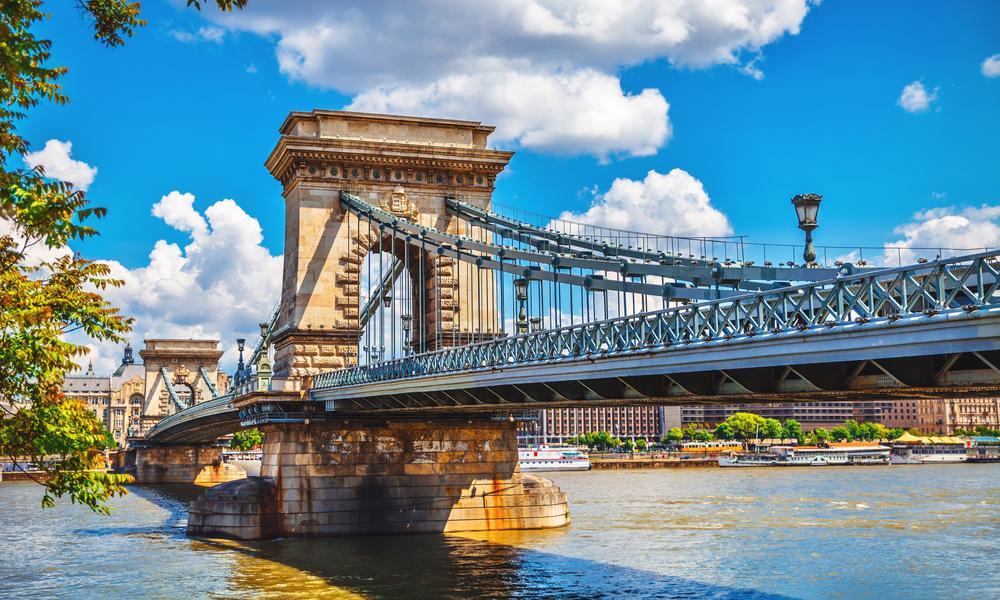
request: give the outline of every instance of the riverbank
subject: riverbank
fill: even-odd
[[[675,457],[627,456],[629,455],[608,457],[596,455],[590,455],[591,469],[596,470],[633,469],[678,468],[715,468],[719,466],[716,458],[703,458],[683,459]]]

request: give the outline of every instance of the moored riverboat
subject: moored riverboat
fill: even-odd
[[[840,465],[890,465],[890,447],[872,443],[831,443],[823,446],[779,446],[771,448],[779,458],[776,464],[780,466],[817,466]]]
[[[879,444],[869,443],[831,443],[823,446],[772,446],[767,452],[757,453],[736,453],[718,458],[718,462],[721,467],[798,466],[865,465],[890,465],[890,448]]]
[[[776,455],[765,453],[735,453],[725,456],[719,456],[718,463],[720,467],[761,467],[774,466],[777,460]]]
[[[588,454],[585,450],[574,448],[553,448],[545,445],[534,448],[525,448],[519,449],[519,460],[522,472],[557,471],[574,471],[589,470],[591,466]]]
[[[947,463],[960,463],[968,461],[969,443],[965,438],[946,436],[917,436],[907,433],[893,441],[891,453],[891,463],[896,464],[924,464]]]

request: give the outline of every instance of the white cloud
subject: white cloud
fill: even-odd
[[[126,315],[137,319],[131,338],[136,349],[146,337],[219,338],[227,354],[223,359],[229,369],[236,362],[234,338],[245,337],[250,345],[257,337],[258,323],[267,319],[280,291],[282,260],[280,256],[273,256],[262,244],[263,239],[259,222],[230,199],[215,202],[201,213],[193,209],[194,195],[173,191],[154,204],[153,214],[175,229],[190,235],[185,246],[158,240],[150,251],[146,265],[131,269],[114,260],[104,261],[111,267],[112,276],[125,280],[125,287],[105,290],[105,296]],[[121,349],[118,345],[77,339],[93,347],[91,356],[96,372],[108,372],[114,369],[120,360]]]
[[[172,30],[168,33],[175,39],[183,43],[193,43],[201,41],[211,42],[222,45],[226,31],[222,28],[213,26],[204,26],[193,32],[178,30]]]
[[[701,182],[682,169],[675,169],[664,175],[651,169],[642,182],[624,178],[616,179],[608,191],[597,196],[589,209],[582,213],[564,212],[558,217],[562,220],[578,222],[618,229],[664,235],[689,236],[724,236],[732,233],[732,228],[725,214],[714,207]],[[558,228],[559,223],[551,223],[549,227]]]
[[[168,225],[180,231],[191,232],[195,241],[204,237],[208,230],[208,225],[202,215],[193,208],[195,198],[193,194],[173,191],[162,197],[160,201],[154,204],[152,208],[152,214],[161,219]]]
[[[976,252],[989,248],[1000,248],[1000,205],[982,205],[977,207],[945,207],[926,210],[914,214],[912,221],[896,228],[895,233],[901,236],[897,241],[886,244],[884,264],[912,264],[919,258],[933,259],[937,256],[951,256]]]
[[[506,70],[499,66],[486,79],[471,75],[454,75],[425,84],[373,89],[359,94],[346,109],[368,112],[397,113],[482,120],[497,126],[495,141],[513,141],[525,147],[558,154],[592,154],[603,161],[613,155],[642,156],[653,155],[670,138],[671,128],[667,114],[669,106],[658,90],[646,89],[637,95],[623,93],[618,78],[588,69],[552,74]]]
[[[258,69],[254,63],[251,63],[245,67],[245,71],[249,74],[254,74],[258,72]]]
[[[994,54],[983,61],[981,65],[981,71],[984,76],[989,78],[1000,77],[1000,54]]]
[[[935,87],[929,93],[921,81],[914,81],[904,87],[902,92],[897,101],[898,105],[903,108],[906,112],[913,113],[920,113],[928,110],[933,103],[937,101],[937,96],[939,88]]]
[[[351,108],[380,107],[384,110],[498,120],[497,138],[529,148],[558,153],[632,156],[653,153],[669,140],[668,105],[658,90],[623,91],[618,72],[626,67],[663,58],[677,67],[704,68],[721,64],[733,65],[754,78],[764,77],[757,65],[763,47],[787,35],[797,35],[811,4],[806,0],[697,0],[609,2],[605,0],[512,0],[470,3],[464,0],[415,0],[404,3],[372,3],[359,0],[321,4],[308,0],[258,0],[237,14],[205,11],[211,19],[232,30],[244,30],[275,40],[279,69],[289,78],[354,96]],[[637,123],[645,123],[645,131],[637,131]]]
[[[71,158],[72,142],[49,139],[42,150],[25,154],[23,160],[30,168],[43,167],[46,176],[63,181],[82,191],[86,191],[95,179],[98,169],[84,162]]]

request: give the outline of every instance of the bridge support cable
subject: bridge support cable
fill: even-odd
[[[160,368],[160,375],[163,380],[169,396],[178,411],[180,411],[191,407],[181,400],[175,390],[165,366]]]
[[[208,375],[204,367],[199,367],[199,374],[206,384],[208,388],[211,393],[213,398],[220,396],[215,385],[211,380]]]
[[[718,284],[743,287],[752,286],[754,282],[765,287],[771,287],[774,281],[813,281],[827,279],[855,269],[849,265],[837,269],[742,266],[730,266],[710,261],[669,258],[660,254],[631,252],[639,256],[623,256],[609,248],[608,255],[599,256],[591,252],[562,253],[550,250],[539,251],[530,244],[510,245],[524,240],[508,230],[493,230],[499,243],[491,243],[439,231],[406,221],[370,205],[348,192],[341,192],[341,203],[347,209],[362,214],[382,224],[394,223],[405,233],[424,236],[430,244],[449,249],[459,247],[488,256],[500,257],[549,267],[564,266],[631,275],[653,275],[701,285]]]

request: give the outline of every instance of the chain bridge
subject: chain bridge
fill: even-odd
[[[933,259],[883,256],[876,267],[863,258],[864,251],[757,245],[742,237],[676,237],[625,231],[504,210],[491,202],[495,181],[513,154],[486,146],[492,128],[476,122],[315,111],[290,114],[266,166],[284,187],[286,233],[281,297],[229,394],[178,411],[156,424],[141,443],[147,447],[203,444],[242,427],[260,426],[266,434],[262,479],[219,486],[192,506],[189,532],[244,537],[548,527],[568,524],[565,496],[549,482],[519,473],[511,414],[520,410],[616,403],[678,403],[925,397],[1000,394],[1000,251],[926,249]]]

